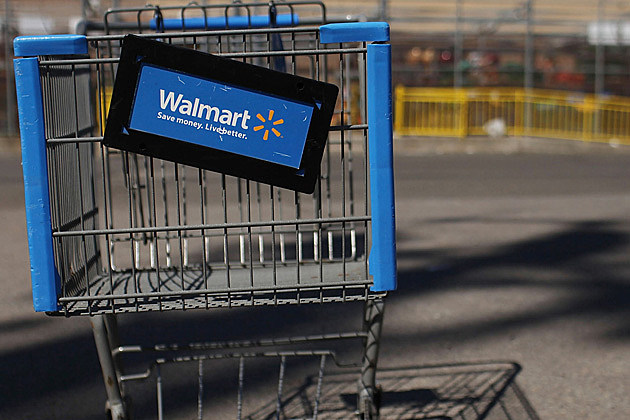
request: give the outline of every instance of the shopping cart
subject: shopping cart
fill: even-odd
[[[385,295],[396,288],[389,27],[384,23],[352,23],[326,24],[325,7],[319,2],[261,3],[239,3],[221,6],[148,7],[107,12],[101,34],[16,38],[15,67],[19,109],[34,310],[67,317],[88,315],[91,320],[108,398],[107,407],[113,419],[126,419],[132,414],[127,395],[137,382],[155,380],[158,418],[169,417],[164,371],[193,364],[198,383],[197,396],[198,418],[204,415],[204,367],[212,362],[237,361],[237,399],[234,410],[213,408],[213,417],[252,418],[295,418],[285,410],[290,368],[296,368],[303,378],[311,374],[301,369],[314,366],[314,393],[304,400],[308,408],[299,418],[326,418],[326,408],[321,400],[326,363],[359,367],[354,402],[345,414],[335,410],[334,419],[358,415],[369,419],[378,416],[378,393],[375,380]],[[306,194],[103,146],[103,132],[125,32],[335,84],[340,93],[314,194]],[[120,345],[116,318],[119,314],[178,310],[364,302],[361,328],[348,332],[326,332],[282,338],[158,345]],[[245,367],[264,359],[278,362],[279,372],[272,415],[248,408],[245,395]],[[360,341],[363,351],[358,361],[344,362],[330,342]],[[145,371],[129,373],[122,369],[122,358],[139,353],[151,355]],[[322,26],[299,25],[301,7],[317,8]],[[332,311],[346,306],[330,305]]]

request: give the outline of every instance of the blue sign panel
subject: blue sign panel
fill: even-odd
[[[149,65],[142,65],[128,128],[183,141],[299,169],[314,108],[303,103],[241,88],[235,86]]]
[[[313,193],[320,178],[321,162],[338,96],[338,87],[332,84],[287,73],[244,62],[127,34],[123,39],[121,52],[102,145],[125,151],[305,193]]]

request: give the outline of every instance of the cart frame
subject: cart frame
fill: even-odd
[[[346,123],[342,101],[341,122],[331,129],[340,133],[343,163],[344,133],[354,130],[364,132],[370,159],[365,162],[365,199],[367,213],[358,216],[345,214],[345,180],[342,187],[343,215],[334,217],[297,218],[231,222],[226,219],[219,223],[188,224],[179,217],[177,223],[157,227],[155,217],[151,226],[139,226],[131,213],[129,226],[117,228],[107,223],[107,182],[103,181],[105,228],[97,228],[94,179],[99,177],[91,167],[86,168],[84,156],[93,155],[91,148],[103,139],[94,133],[95,125],[90,103],[98,102],[96,113],[103,116],[102,100],[94,100],[89,91],[90,79],[81,80],[93,65],[115,65],[115,58],[90,57],[90,45],[97,43],[115,43],[121,38],[116,35],[89,36],[75,35],[20,37],[15,40],[15,68],[22,148],[26,211],[34,309],[54,315],[90,315],[108,398],[108,409],[115,420],[129,418],[123,391],[122,370],[116,359],[120,348],[116,317],[117,313],[219,306],[264,305],[365,301],[364,331],[355,335],[363,340],[364,348],[358,395],[358,411],[366,418],[377,417],[375,378],[384,307],[383,297],[396,287],[396,277],[392,134],[391,53],[388,24],[363,22],[324,25],[312,28],[281,28],[204,31],[143,35],[155,38],[194,39],[205,36],[224,37],[234,36],[251,37],[312,32],[317,35],[317,48],[303,50],[224,53],[227,57],[264,57],[343,54],[357,53],[365,59],[367,121],[358,124]],[[205,245],[205,231],[224,231],[224,244],[228,244],[228,230],[241,229],[240,239],[250,247],[241,248],[241,264],[245,254],[252,284],[248,287],[227,288],[189,287],[184,282],[186,263],[183,255],[185,232],[200,231]],[[168,242],[168,233],[176,233],[180,243],[180,274],[182,285],[176,292],[157,290],[137,290],[121,292],[113,287],[112,274],[115,270],[112,255],[116,235],[129,237],[132,261],[129,270],[135,280],[139,262],[134,253],[142,235],[153,235],[155,243]],[[342,251],[336,262],[331,245],[328,255],[332,267],[336,263],[343,268],[342,281],[324,283],[300,282],[302,232],[299,226],[314,226],[321,245],[323,224],[340,226]],[[355,224],[364,225],[364,254],[369,254],[369,277],[347,281],[346,264],[346,229]],[[276,279],[280,258],[274,254],[279,230],[284,227],[295,227],[297,283],[280,284]],[[260,265],[254,265],[252,229],[269,228],[273,243],[272,254],[273,285],[254,284],[254,271],[263,265],[264,253],[260,251]],[[68,145],[78,166],[68,177],[79,179],[68,198],[55,177],[59,168],[54,147]],[[106,260],[109,290],[103,293],[91,293],[101,268],[100,259]],[[64,104],[75,110],[73,114],[56,113],[57,98],[51,97],[52,93],[70,93],[74,100]],[[321,282],[325,270],[324,257],[314,244],[314,266]],[[73,212],[67,215],[55,208],[66,198],[75,200]],[[127,174],[130,208],[136,197],[132,195],[132,177]],[[57,77],[55,71],[64,72],[69,70],[59,85],[49,83]],[[105,258],[100,252],[97,238],[106,238]],[[110,165],[102,151],[102,171],[106,173]],[[125,154],[123,162],[129,175],[129,156]],[[226,251],[224,262],[229,273],[230,263]],[[250,183],[246,182],[248,204],[250,199]],[[103,98],[99,79],[97,96]],[[206,262],[200,269],[206,279]],[[272,213],[274,192],[271,187]],[[342,162],[343,175],[347,169]],[[366,258],[362,265],[368,269]],[[68,126],[65,131],[56,128]]]

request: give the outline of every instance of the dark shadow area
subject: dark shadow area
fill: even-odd
[[[164,313],[148,313],[119,316],[122,342],[128,344],[182,343],[221,340],[253,339],[273,336],[298,335],[361,329],[362,303],[340,305],[320,305],[250,308],[210,311],[179,311]],[[60,390],[69,394],[80,392],[88,386],[96,384],[102,391],[99,395],[89,396],[94,398],[91,405],[74,405],[66,410],[67,418],[86,419],[101,419],[105,394],[92,334],[88,331],[84,334],[50,340],[43,345],[23,348],[18,351],[0,354],[0,401],[0,418],[11,418],[12,411]],[[252,364],[248,369],[248,386],[255,387],[267,383],[275,373],[263,365]],[[150,357],[168,356],[164,354],[149,354],[125,359],[125,367],[128,374],[143,371],[150,365]],[[191,393],[189,386],[169,387],[169,399],[172,403],[171,409],[181,408]],[[134,397],[134,406],[140,413],[155,412],[154,392],[148,387],[144,396]],[[236,378],[237,373],[216,369],[206,384],[207,389],[216,392],[224,388],[225,382],[224,376],[231,375]],[[335,344],[341,356],[356,359],[357,344],[355,339],[354,356],[351,349],[345,349],[347,341]],[[63,323],[76,322],[85,320],[59,318],[56,322]]]
[[[487,289],[514,287],[533,288],[555,288],[569,291],[572,297],[532,312],[518,313],[483,323],[474,323],[461,329],[435,331],[428,339],[435,339],[453,334],[464,339],[468,337],[477,337],[481,334],[495,334],[506,330],[549,321],[562,317],[593,314],[612,314],[618,316],[616,325],[610,325],[620,331],[627,331],[630,324],[630,282],[623,275],[622,267],[611,264],[601,257],[622,253],[630,247],[630,236],[621,230],[619,224],[614,222],[585,222],[571,225],[565,230],[548,236],[522,242],[509,246],[497,248],[486,254],[460,258],[456,256],[450,257],[446,251],[438,266],[422,267],[399,272],[399,290],[392,296],[392,300],[419,293],[423,294],[461,287]],[[553,282],[543,282],[531,277],[531,270],[549,271],[559,269],[568,274],[564,278],[556,278]],[[413,251],[398,251],[399,260],[417,260],[427,257],[426,253]]]
[[[564,288],[573,291],[574,298],[532,311],[520,312],[482,322],[473,320],[452,327],[412,334],[387,334],[388,346],[417,347],[425,342],[453,339],[464,340],[499,334],[564,317],[606,313],[617,316],[617,323],[610,326],[620,333],[613,338],[627,338],[630,303],[630,286],[626,280],[617,276],[614,268],[598,261],[597,256],[623,251],[630,244],[630,238],[618,230],[614,223],[589,223],[577,223],[565,231],[500,248],[489,254],[449,260],[442,270],[429,270],[423,266],[399,272],[399,290],[388,300],[395,305],[396,300],[457,288],[545,287]],[[362,303],[338,305],[315,305],[250,308],[210,311],[180,311],[168,313],[150,313],[119,316],[123,343],[136,344],[222,340],[253,339],[271,336],[286,336],[361,329]],[[0,354],[2,377],[0,384],[3,418],[22,406],[59,390],[69,394],[76,393],[87,386],[100,385],[100,372],[91,335],[87,332],[76,336],[47,341],[45,345],[23,348],[17,351]],[[541,283],[520,275],[518,271],[522,267],[542,269],[561,268],[581,273],[584,278],[579,281],[559,279],[551,283]],[[418,404],[430,404],[429,391],[425,388],[392,392],[385,390],[382,404],[394,403],[410,398]],[[253,390],[276,380],[274,370],[253,364],[248,372],[251,376],[247,385]],[[222,396],[226,377],[234,378],[236,373],[221,369],[215,369],[205,382],[206,389]],[[195,391],[188,385],[181,385],[169,388],[169,402],[174,410],[181,408]],[[75,406],[68,409],[68,418],[96,419],[100,417],[100,403],[96,406]],[[155,398],[152,393],[134,399],[134,407],[141,413],[155,412]],[[128,372],[143,371],[150,361],[144,355],[124,360]],[[513,276],[496,275],[491,276],[479,275],[485,269],[508,269]],[[0,327],[14,331],[32,326],[30,321],[24,325],[17,321]],[[419,258],[423,252],[403,251],[398,254],[401,260]],[[94,401],[104,401],[104,391],[99,395],[94,395]],[[338,351],[343,352],[348,343],[337,343]],[[347,354],[357,358],[357,346]],[[78,321],[74,319],[58,319],[59,323]],[[28,366],[28,374],[24,374],[24,366]]]
[[[423,406],[429,403],[437,401],[439,398],[436,394],[435,390],[429,389],[420,389],[404,390],[400,391],[383,389],[379,397],[381,407],[393,406],[406,404],[412,407]],[[356,406],[357,398],[357,393],[352,394],[341,394],[340,398],[348,408],[352,408]]]
[[[15,319],[15,320],[0,322],[0,334],[27,330],[31,328],[35,327],[41,324],[41,321],[34,319]]]
[[[538,416],[514,380],[521,367],[514,363],[496,361],[486,362],[404,367],[380,370],[377,375],[379,387],[376,397],[381,419],[486,419],[490,414],[493,418],[538,420]],[[298,387],[289,391],[287,396],[281,403],[270,401],[245,417],[249,420],[265,420],[276,418],[276,413],[282,413],[281,418],[310,418],[316,406],[322,419],[345,419],[354,417],[357,404],[357,391],[356,376],[359,371],[333,371],[324,374],[321,386],[317,378],[311,377]]]

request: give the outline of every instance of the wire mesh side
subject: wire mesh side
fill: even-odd
[[[94,168],[92,160],[92,144],[77,143],[51,144],[48,148],[48,161],[51,202],[51,216],[53,230],[78,231],[98,228],[98,209],[94,187]],[[90,70],[88,66],[69,64],[43,68],[41,73],[46,138],[64,138],[89,136],[93,134],[94,118],[90,111],[93,98],[90,80]],[[77,236],[56,241],[56,263],[61,276],[66,280],[62,284],[62,294],[72,295],[89,288],[89,281],[100,273],[100,255],[96,237],[88,238]]]

